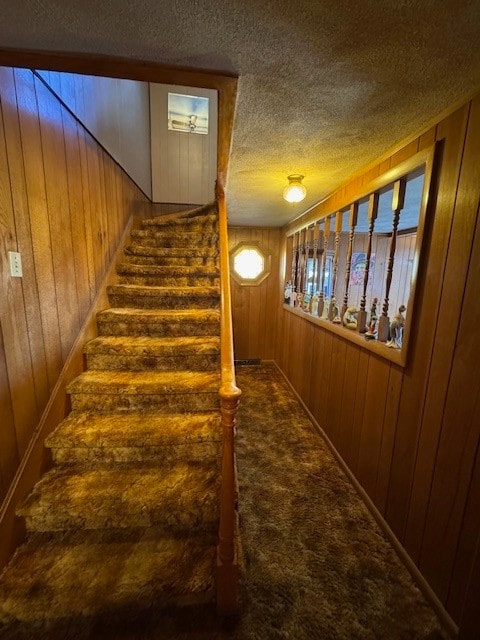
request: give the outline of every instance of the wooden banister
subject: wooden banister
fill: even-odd
[[[222,432],[222,448],[221,471],[219,541],[217,549],[217,568],[216,573],[217,595],[217,610],[220,615],[230,615],[237,612],[238,569],[236,548],[237,511],[235,450],[234,445],[236,414],[241,391],[236,385],[234,362],[233,337],[229,265],[226,201],[223,186],[217,182],[216,194],[219,216],[220,274],[221,290],[221,300],[220,304],[221,318],[220,338],[221,342],[221,385],[219,389]]]

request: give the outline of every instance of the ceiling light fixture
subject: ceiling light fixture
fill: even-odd
[[[289,184],[285,188],[283,192],[283,198],[288,202],[292,203],[296,203],[301,201],[305,198],[306,194],[306,189],[302,182],[305,176],[298,174],[292,174],[287,177]]]

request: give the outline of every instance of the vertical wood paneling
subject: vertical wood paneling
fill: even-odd
[[[71,259],[73,252],[70,209],[69,208],[67,175],[61,110],[61,106],[58,100],[52,100],[50,92],[40,80],[35,79],[35,87],[38,103],[43,161],[50,235],[49,245],[51,250],[56,299],[64,302],[57,306],[62,356],[63,363],[79,330],[79,312],[74,263]],[[62,242],[55,242],[54,237],[58,235],[62,238]]]
[[[320,411],[320,404],[324,396],[321,385],[322,383],[321,378],[323,370],[322,366],[325,346],[325,340],[319,338],[318,334],[314,331],[311,348],[312,354],[312,365],[309,372],[310,378],[310,402],[309,407],[317,421],[321,426]],[[278,327],[277,336],[277,347],[288,345],[289,343],[288,337],[290,332],[285,329],[285,321]],[[276,355],[277,362],[282,369],[286,372],[286,365],[284,357],[279,359]],[[282,311],[280,315],[287,319],[295,317]]]
[[[279,280],[278,276],[279,264],[280,230],[275,228],[234,227],[229,227],[229,249],[233,249],[238,243],[254,241],[259,242],[264,250],[271,255],[271,267],[270,274],[261,284],[254,286],[242,286],[232,279],[231,285],[232,293],[232,308],[234,328],[235,359],[273,359],[276,340],[276,326],[279,303]]]
[[[377,467],[377,475],[374,502],[380,512],[384,515],[387,501],[389,473],[392,459],[395,436],[396,421],[402,386],[403,374],[401,369],[391,364],[389,374],[388,387],[385,407],[380,454]]]
[[[22,283],[20,278],[11,278],[9,274],[8,251],[17,251],[18,247],[10,182],[10,175],[7,156],[2,114],[0,121],[0,198],[2,205],[0,209],[0,234],[2,258],[2,299],[0,309],[0,315],[8,376],[10,383],[18,452],[22,455],[26,448],[29,438],[29,424],[37,418],[37,408],[26,321]]]
[[[447,390],[441,394],[445,399],[443,411],[438,414],[441,431],[428,508],[420,564],[425,573],[432,576],[433,585],[444,600],[447,596],[451,574],[474,469],[475,458],[480,439],[480,421],[478,413],[480,394],[480,371],[478,325],[480,314],[480,297],[477,292],[480,282],[479,264],[480,254],[480,225],[478,221],[475,237],[472,230],[468,235],[468,220],[477,215],[480,195],[480,179],[478,163],[478,150],[476,157],[470,154],[479,144],[478,134],[480,128],[474,127],[473,149],[467,144],[462,174],[470,172],[472,193],[464,187],[459,195],[463,226],[459,223],[458,236],[454,232],[451,242],[456,250],[459,244],[467,254],[450,268],[458,278],[456,287],[463,290],[463,283],[467,280],[463,300],[459,297],[459,323],[455,341],[451,346],[451,351],[442,363],[447,370],[444,374],[447,378]],[[445,546],[440,565],[433,552],[440,544]],[[449,280],[446,275],[443,291],[453,297],[454,293],[449,287]],[[458,271],[466,263],[470,264],[467,279]],[[473,246],[473,251],[467,250],[466,244]],[[480,111],[478,115],[480,126]]]
[[[2,328],[0,323],[0,414],[2,418],[0,430],[0,434],[2,446],[0,456],[0,501],[3,499],[9,487],[12,478],[18,466],[19,458],[12,403],[4,346]]]
[[[449,587],[448,603],[449,609],[455,619],[460,619],[463,611],[468,585],[465,578],[471,570],[472,562],[477,544],[480,540],[480,511],[478,507],[480,503],[480,447],[477,447],[476,458],[473,467],[473,472],[468,495],[455,561],[454,569]],[[476,414],[480,411],[480,397],[477,398]]]
[[[363,376],[365,372],[359,372],[359,367],[360,349],[356,347],[351,348],[350,345],[347,345],[345,357],[345,365],[342,396],[341,401],[340,426],[338,437],[338,450],[342,452],[342,456],[346,463],[350,466],[352,462],[351,457],[351,443],[353,435],[353,428],[355,412],[355,400],[359,373]]]
[[[7,152],[12,200],[15,213],[15,226],[17,238],[17,246],[21,248],[23,271],[22,285],[29,345],[31,357],[37,409],[46,403],[49,391],[45,349],[43,339],[41,314],[35,270],[29,209],[27,195],[21,137],[17,105],[17,101],[13,69],[0,67],[0,84],[2,88],[1,96],[6,148]]]
[[[27,70],[15,70],[15,77],[23,156],[33,252],[35,269],[34,268],[41,312],[42,337],[46,356],[46,363],[48,375],[49,393],[51,392],[60,372],[62,364],[62,353],[51,243],[50,229],[45,182],[45,174],[36,94],[34,88],[34,76]]]
[[[349,458],[351,459],[351,463],[350,467],[355,474],[357,474],[362,430],[366,391],[366,387],[370,360],[370,355],[364,351],[361,351],[359,358],[358,371],[355,398],[355,404],[353,424]]]
[[[0,500],[5,497],[28,445],[38,425],[52,391],[96,295],[98,286],[130,215],[140,207],[150,212],[150,205],[140,191],[62,105],[54,94],[29,70],[14,70],[2,67],[0,71]],[[10,278],[7,250],[18,250],[22,256],[23,278]]]
[[[324,392],[330,388],[332,356],[333,346],[333,335],[328,332],[324,332],[323,337],[324,348],[321,361],[318,364],[321,370],[320,383],[316,390],[319,397],[318,408],[318,420],[320,425],[324,428],[329,424],[327,409],[328,394]],[[293,357],[300,360],[304,354],[296,352]],[[292,323],[291,331],[295,331],[295,324],[296,318],[292,317]],[[284,335],[283,340],[290,340],[290,336]]]
[[[374,495],[376,484],[385,414],[385,406],[387,393],[390,363],[371,355],[369,359],[368,373],[366,379],[365,398],[357,468],[357,477],[369,495]]]
[[[37,71],[39,75],[74,114],[82,124],[108,152],[127,172],[147,196],[151,197],[151,160],[149,110],[149,86],[146,82],[94,76],[86,76],[74,73]]]
[[[63,110],[62,115],[63,129],[65,140],[65,146],[67,170],[67,189],[71,221],[74,269],[80,316],[84,317],[88,310],[92,299],[93,287],[89,274],[87,246],[85,239],[85,209],[83,197],[80,150],[77,127],[77,123],[69,113]]]
[[[86,133],[82,127],[78,124],[77,129],[80,156],[79,165],[81,177],[82,192],[83,212],[85,224],[84,239],[87,261],[88,278],[92,301],[98,285],[98,257],[95,252],[94,243],[92,232],[93,227],[92,222],[92,199],[90,187],[88,168],[88,158],[86,140]]]
[[[437,450],[445,403],[439,402],[439,398],[445,398],[450,379],[451,368],[456,346],[455,336],[460,316],[475,301],[467,297],[462,308],[462,300],[477,216],[477,208],[480,197],[480,165],[478,158],[480,151],[480,100],[473,103],[467,134],[467,139],[455,204],[453,224],[437,320],[434,349],[431,360],[431,367],[422,422],[423,426],[420,437],[407,528],[406,545],[414,557],[418,557],[426,516],[426,508],[435,462],[432,452]],[[444,340],[446,335],[451,336],[451,340]]]
[[[276,360],[292,383],[296,369],[291,360],[301,361],[311,352],[310,388],[299,393],[384,517],[457,623],[463,620],[466,638],[480,637],[480,620],[474,618],[480,601],[478,571],[469,579],[480,536],[480,368],[480,333],[477,326],[480,315],[480,213],[480,97],[445,118],[401,150],[365,174],[366,182],[436,141],[441,141],[435,194],[426,228],[426,244],[418,281],[415,309],[407,309],[413,320],[408,367],[403,369],[346,342],[343,370],[337,359],[339,337],[314,324],[309,344],[302,340],[304,319],[281,309],[277,326]],[[398,256],[402,255],[392,282],[390,316],[404,299],[412,274],[411,261],[414,256],[413,238],[406,235],[398,237]],[[376,260],[375,276],[369,287],[368,306],[372,295],[383,298],[382,282],[378,281],[389,238],[378,236],[374,239]],[[357,178],[322,203],[321,213],[333,212],[346,194],[352,198],[361,181]],[[341,410],[336,409],[341,388]]]
[[[326,407],[326,419],[330,427],[330,436],[332,441],[337,448],[341,449],[341,424],[340,419],[342,404],[345,364],[345,358],[347,343],[340,338],[334,335],[332,344],[331,361],[330,368],[331,372]],[[298,362],[303,366],[303,359],[310,351],[308,343],[305,351],[296,351],[306,355],[298,358]],[[309,372],[306,366],[303,370],[306,377],[308,378]]]
[[[420,430],[420,421],[428,382],[441,288],[451,229],[452,215],[456,196],[458,177],[463,154],[464,139],[468,115],[468,106],[457,111],[438,126],[438,135],[445,138],[435,213],[431,226],[431,241],[429,246],[423,281],[418,282],[417,300],[418,304],[414,312],[417,321],[413,324],[411,337],[413,341],[411,348],[412,366],[411,373],[404,378],[398,416],[394,453],[392,462],[387,511],[387,520],[399,539],[403,542],[418,438]]]

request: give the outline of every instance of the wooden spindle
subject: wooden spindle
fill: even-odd
[[[304,295],[308,295],[307,299],[304,297],[303,306],[305,311],[311,312],[312,304],[312,300],[313,292],[309,285],[309,259],[313,256],[314,234],[315,224],[307,228],[306,235],[306,246],[305,251],[306,257],[305,264]],[[313,287],[313,279],[312,281],[312,289]]]
[[[378,340],[382,342],[387,342],[389,335],[389,319],[388,315],[389,303],[389,295],[392,278],[396,245],[398,224],[399,224],[401,210],[403,209],[405,192],[405,180],[401,179],[394,183],[393,191],[392,206],[393,214],[392,231],[387,269],[385,296],[382,309],[382,314],[379,319],[378,336]]]
[[[349,218],[349,231],[346,266],[345,285],[345,290],[341,314],[342,319],[348,307],[348,299],[352,257],[355,228],[357,224],[358,214],[358,203],[355,202],[350,205]]]
[[[337,212],[335,216],[335,240],[334,257],[333,268],[332,289],[331,298],[328,315],[328,320],[333,320],[335,316],[335,311],[336,305],[335,294],[337,277],[338,271],[338,267],[339,247],[342,229],[342,222],[343,216],[342,212]]]
[[[324,309],[325,295],[324,296],[325,277],[326,265],[327,251],[330,233],[330,217],[326,218],[324,223],[323,244],[323,249],[321,270],[320,293],[319,305],[318,312],[318,316],[322,317]]]
[[[366,295],[368,283],[372,251],[372,242],[375,222],[378,214],[379,193],[372,193],[369,198],[368,213],[367,215],[369,223],[368,234],[368,241],[365,265],[365,269],[363,285],[363,291],[360,303],[360,309],[357,315],[357,328],[360,333],[365,333],[367,330],[366,320],[367,316],[366,307]]]
[[[291,280],[293,289],[295,292],[298,291],[297,284],[298,286],[298,276],[299,254],[299,234],[298,232],[293,235],[292,260],[292,271]]]
[[[306,294],[308,291],[308,260],[310,256],[311,249],[311,245],[313,241],[313,231],[308,227],[304,229],[305,233],[304,254],[305,256],[303,268],[304,272],[303,275],[303,294]]]
[[[313,255],[314,263],[313,286],[313,292],[318,294],[319,276],[319,256],[321,252],[320,240],[320,227],[317,221],[314,226],[313,241]]]
[[[300,232],[299,245],[299,287],[296,293],[303,293],[304,289],[305,262],[305,260],[306,229],[302,229]]]

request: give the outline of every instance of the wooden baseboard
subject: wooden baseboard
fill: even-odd
[[[106,290],[107,286],[115,281],[116,273],[116,265],[120,258],[133,221],[131,217],[123,233],[118,246],[84,323],[70,352],[37,427],[21,462],[0,510],[0,569],[6,564],[17,547],[24,540],[25,530],[23,519],[18,518],[15,513],[16,506],[26,497],[40,477],[51,464],[49,453],[44,447],[44,440],[68,414],[70,410],[70,402],[66,390],[67,385],[84,370],[84,358],[83,351],[85,343],[97,336],[96,316],[98,312],[109,306]]]
[[[458,635],[458,627],[445,609],[443,605],[406,551],[373,502],[361,485],[315,418],[278,364],[273,360],[263,360],[276,366],[314,426],[326,443],[342,470],[349,479],[360,497],[394,549],[397,555],[426,599],[435,611],[447,632],[455,639]]]

